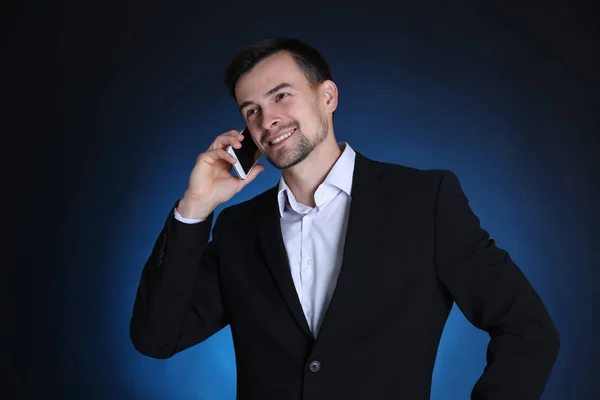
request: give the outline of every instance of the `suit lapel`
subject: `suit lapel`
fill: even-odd
[[[378,236],[372,233],[377,231],[378,225],[385,221],[383,213],[386,209],[383,205],[384,198],[378,181],[382,175],[380,170],[373,161],[356,152],[349,217],[343,255],[343,261],[334,293],[321,325],[319,336],[320,340],[334,333],[330,327],[338,326],[336,319],[343,318],[347,296],[356,296],[355,285],[359,269],[368,263],[368,255],[371,249],[377,242]],[[281,230],[277,199],[277,186],[266,192],[267,198],[258,221],[258,231],[262,248],[266,257],[268,267],[292,315],[300,327],[308,336],[313,337],[303,312],[291,275],[289,262]]]
[[[267,200],[258,219],[258,231],[261,243],[266,259],[268,267],[292,315],[300,327],[308,336],[313,337],[305,317],[292,279],[289,262],[282,234],[277,199],[277,187],[270,189],[267,195]]]
[[[385,214],[388,210],[385,203],[385,197],[382,186],[379,181],[383,174],[381,168],[378,168],[376,163],[356,152],[355,167],[351,195],[351,201],[344,247],[342,264],[332,299],[326,311],[320,327],[317,343],[331,343],[335,338],[336,332],[334,328],[348,322],[348,315],[353,312],[345,307],[350,297],[359,295],[360,275],[364,271],[364,267],[369,264],[369,254],[380,238],[376,233],[380,224],[385,223]]]

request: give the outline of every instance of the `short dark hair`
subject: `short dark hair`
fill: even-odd
[[[235,87],[237,82],[241,76],[253,68],[261,61],[272,55],[284,51],[289,52],[294,59],[299,68],[304,72],[311,86],[314,87],[326,80],[332,80],[331,72],[328,64],[324,58],[317,50],[305,43],[295,38],[287,38],[277,37],[267,39],[249,46],[237,54],[226,69],[225,74],[225,83],[231,97],[235,98]]]

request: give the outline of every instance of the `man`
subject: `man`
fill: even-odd
[[[175,203],[143,271],[129,329],[134,346],[144,355],[165,359],[203,341],[229,324],[236,354],[238,399],[330,400],[335,399],[428,399],[438,343],[451,308],[455,301],[469,321],[490,334],[486,368],[472,391],[472,399],[540,399],[559,349],[559,336],[539,296],[505,251],[497,247],[470,208],[456,176],[448,170],[422,170],[371,160],[335,139],[332,121],[339,95],[325,60],[311,47],[294,39],[271,39],[242,50],[227,69],[226,81],[252,136],[243,138],[236,130],[222,134],[196,159],[185,195]],[[223,209],[216,221],[211,242],[209,238],[215,207],[228,201],[263,170],[262,164],[255,167],[246,180],[237,179],[230,171],[235,159],[224,150],[229,145],[237,148],[252,139],[272,165],[283,171],[278,185],[248,201]]]

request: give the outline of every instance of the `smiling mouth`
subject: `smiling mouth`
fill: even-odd
[[[288,133],[281,136],[269,142],[269,143],[271,146],[275,145],[288,138],[296,131],[296,128],[293,129],[293,130]]]

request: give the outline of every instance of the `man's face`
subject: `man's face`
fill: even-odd
[[[328,119],[321,103],[320,88],[312,88],[303,71],[299,69],[291,55],[286,52],[280,52],[262,61],[238,80],[236,87],[236,98],[243,116],[254,140],[269,162],[279,169],[289,168],[306,159],[313,150],[327,138],[329,129]]]

